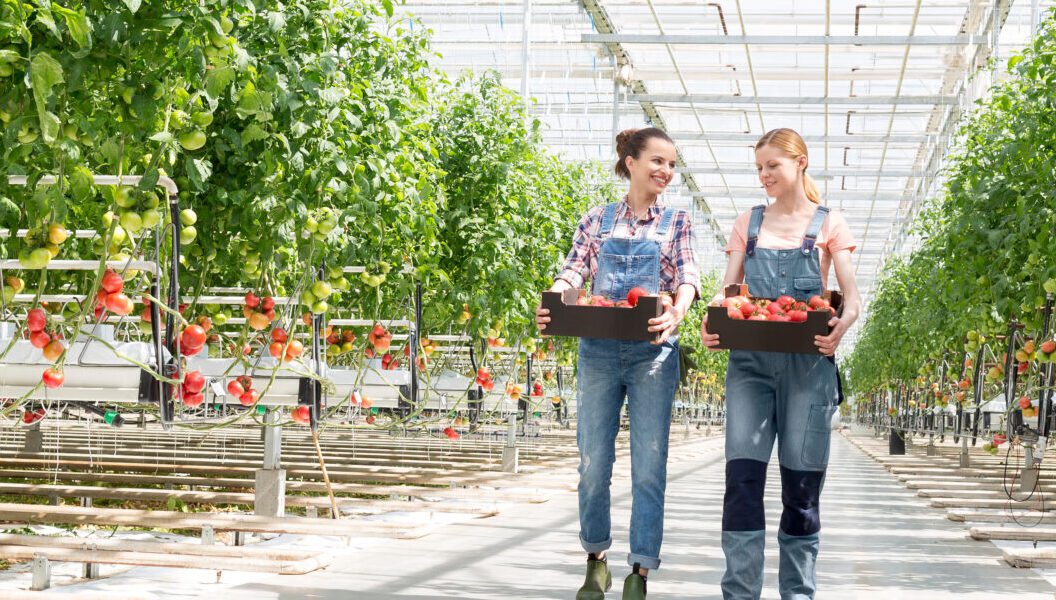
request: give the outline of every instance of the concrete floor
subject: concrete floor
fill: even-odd
[[[583,558],[577,543],[578,522],[574,471],[566,469],[547,473],[547,482],[569,484],[546,504],[507,506],[498,517],[450,525],[428,537],[416,540],[390,540],[336,560],[328,570],[303,576],[274,576],[224,589],[223,600],[315,598],[368,600],[465,598],[482,599],[571,599],[582,580]],[[893,477],[839,436],[834,434],[831,467],[822,500],[823,536],[819,568],[819,600],[879,599],[989,599],[1013,593],[1019,599],[1053,598],[1055,589],[1034,571],[1014,569],[1000,561],[1000,552],[992,543],[967,540],[964,529],[900,486]],[[685,446],[672,451],[662,568],[650,577],[650,599],[722,598],[718,585],[724,565],[719,542],[724,470],[720,439]],[[628,465],[621,466],[614,481],[613,516],[615,545],[609,556],[616,581],[609,597],[618,598],[622,579],[629,571],[625,561],[630,503]],[[770,485],[767,495],[769,533],[765,598],[776,598],[776,527],[780,511],[779,485]],[[775,465],[771,472],[771,482],[779,482]]]

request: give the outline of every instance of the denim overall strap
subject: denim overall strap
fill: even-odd
[[[747,234],[748,236],[746,244],[746,255],[750,256],[754,255],[764,214],[765,205],[756,205],[752,210]]]
[[[658,242],[662,243],[667,237],[677,211],[670,208],[665,208],[662,214],[660,222],[653,235],[654,239]]]
[[[610,234],[614,228],[616,212],[619,205],[618,203],[611,203],[605,207],[603,214],[601,223],[598,234],[598,239],[602,240]]]
[[[801,245],[801,250],[805,255],[809,255],[814,248],[816,240],[820,232],[822,226],[830,210],[829,208],[822,206],[818,206],[815,212],[804,236],[804,239]]]

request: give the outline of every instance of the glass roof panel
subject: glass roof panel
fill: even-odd
[[[678,183],[667,191],[668,201],[691,208],[696,222],[698,255],[705,268],[723,268],[726,259],[721,251],[735,215],[767,200],[754,174],[753,142],[768,129],[791,126],[805,136],[810,152],[810,168],[828,204],[844,211],[859,245],[854,255],[859,286],[867,302],[885,261],[916,246],[907,229],[923,200],[941,192],[943,160],[962,116],[1002,73],[1006,59],[1028,40],[1035,19],[1056,4],[1056,0],[1040,1],[1035,14],[1031,1],[903,0],[856,3],[815,0],[718,0],[531,0],[528,61],[532,111],[542,119],[546,145],[573,160],[612,161],[614,131],[653,123],[669,131],[682,155]],[[521,89],[525,5],[521,0],[408,0],[401,9],[431,29],[441,68],[454,75],[466,69],[497,69],[510,89]]]

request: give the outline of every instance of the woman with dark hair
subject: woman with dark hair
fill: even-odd
[[[751,296],[773,299],[785,294],[801,301],[824,292],[830,268],[834,270],[844,297],[842,313],[829,321],[830,334],[814,338],[818,354],[730,351],[726,381],[726,485],[722,525],[722,546],[726,559],[726,571],[721,583],[724,600],[758,600],[762,592],[764,567],[765,517],[763,500],[769,462],[776,438],[778,446],[783,510],[778,533],[780,598],[788,600],[814,599],[816,586],[815,565],[819,548],[821,527],[819,501],[828,461],[831,430],[830,421],[837,403],[838,378],[832,357],[843,336],[859,315],[860,304],[851,256],[855,244],[845,218],[821,205],[821,195],[807,171],[807,147],[799,134],[791,129],[774,129],[763,136],[754,147],[760,182],[775,202],[755,207],[736,218],[726,251],[730,257],[723,284],[747,283]],[[701,330],[704,346],[718,345],[718,335],[708,333],[706,319]],[[721,295],[712,300],[717,306]]]
[[[577,439],[581,459],[579,469],[580,542],[588,554],[586,580],[576,595],[577,600],[601,600],[612,584],[605,553],[611,545],[610,487],[621,408],[626,397],[630,421],[632,497],[629,564],[633,571],[624,581],[623,600],[645,599],[647,572],[660,566],[667,456],[672,406],[679,375],[678,327],[700,292],[690,217],[686,212],[665,207],[659,198],[674,176],[676,152],[673,142],[661,129],[649,128],[621,132],[617,138],[616,174],[629,181],[629,189],[622,201],[591,209],[582,219],[573,238],[573,246],[550,291],[559,292],[591,282],[591,293],[613,300],[624,299],[633,287],[644,287],[650,294],[669,293],[662,297],[664,313],[650,322],[649,331],[660,333],[656,342],[643,342],[582,338],[579,345]],[[545,334],[549,311],[537,309],[538,328]]]

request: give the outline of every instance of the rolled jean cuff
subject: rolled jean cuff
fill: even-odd
[[[659,558],[655,557],[649,557],[632,553],[628,555],[628,565],[633,567],[637,563],[641,568],[645,568],[651,570],[655,570],[659,568],[661,562]]]
[[[598,553],[609,549],[612,544],[612,540],[611,536],[605,541],[594,543],[588,542],[580,536],[581,545],[586,552],[591,553]]]

